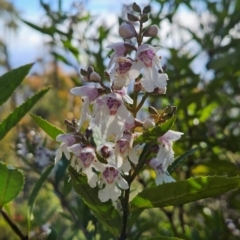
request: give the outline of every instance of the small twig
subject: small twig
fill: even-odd
[[[3,217],[9,225],[14,232],[18,235],[21,240],[27,240],[29,239],[27,235],[24,235],[17,225],[12,221],[5,211],[4,212],[2,208],[0,211],[2,213]]]

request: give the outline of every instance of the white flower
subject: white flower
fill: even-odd
[[[121,136],[125,129],[125,124],[130,124],[128,125],[134,124],[134,119],[132,115],[126,108],[124,104],[123,99],[121,95],[117,93],[111,93],[106,95],[105,95],[96,99],[94,103],[93,117],[90,122],[90,128],[91,130],[94,126],[98,126],[101,130],[102,135],[104,139],[106,139],[112,135],[113,135],[118,138],[121,137]]]
[[[132,45],[132,44],[121,42],[116,42],[118,43],[114,43],[107,45],[107,48],[110,48],[114,50],[114,54],[112,54],[110,61],[108,65],[108,69],[111,69],[114,64],[115,64],[116,58],[125,56],[127,53],[128,52],[133,51],[131,50],[136,50],[135,46]]]
[[[133,61],[125,57],[118,57],[117,56],[116,61],[114,68],[111,71],[110,75],[112,84],[112,88],[118,90],[118,89],[122,89],[122,87],[129,85],[131,79],[136,79],[134,78],[138,77],[139,73],[137,70],[131,68],[133,64]]]
[[[124,189],[128,189],[129,187],[128,183],[127,182],[121,175],[117,168],[114,167],[110,165],[106,165],[104,169],[101,170],[101,172],[99,184],[101,186],[105,185],[103,189],[99,190],[98,195],[100,201],[105,202],[109,200],[110,198],[112,201],[116,201],[121,194],[121,190],[118,188]]]
[[[98,162],[95,152],[93,148],[89,147],[81,148],[83,147],[79,144],[72,145],[74,146],[69,147],[69,151],[73,152],[75,155],[75,156],[72,160],[71,165],[75,168],[77,172],[81,171],[86,175],[88,179],[88,183],[92,188],[95,187],[98,180],[98,177],[96,173],[94,172],[93,172],[92,168],[94,168],[97,170],[101,169],[102,165],[100,162]]]
[[[159,138],[158,137],[159,145],[159,150],[156,158],[158,159],[158,160],[162,165],[163,170],[165,171],[168,167],[173,162],[174,158],[174,153],[172,147],[173,141],[179,140],[182,134],[183,136],[183,133],[170,130],[169,131]]]
[[[159,162],[159,160],[155,158],[154,158],[149,162],[151,163],[149,163],[151,167],[155,170],[156,174],[156,178],[155,179],[156,185],[160,185],[164,183],[175,182],[175,181],[171,176],[168,171],[163,169],[163,166],[161,162]]]
[[[71,89],[70,92],[75,95],[78,96],[82,97],[83,101],[84,101],[83,104],[81,112],[81,117],[78,123],[78,128],[79,130],[84,122],[85,121],[90,119],[91,115],[89,108],[90,103],[94,101],[99,95],[98,89],[94,86],[83,86],[81,87],[76,87]]]
[[[163,73],[159,73],[159,70],[163,71],[162,70],[162,69],[159,58],[157,57],[156,53],[159,49],[160,48],[155,48],[150,45],[146,44],[143,44],[138,48],[136,56],[135,64],[133,64],[132,69],[136,69],[136,70],[140,71],[144,68],[143,76],[141,80],[141,83],[144,89],[148,92],[153,92],[155,88],[157,88],[165,90],[166,88],[168,78],[167,74]]]
[[[62,142],[59,148],[57,149],[55,159],[55,164],[61,159],[63,152],[65,156],[69,161],[70,157],[70,154],[68,150],[68,147],[71,146],[76,143],[76,138],[71,134],[60,134],[56,137],[56,141],[61,142]]]
[[[115,147],[115,151],[116,161],[121,170],[127,175],[131,168],[131,166],[128,160],[128,157],[132,149],[133,137],[131,133],[129,132],[124,132],[122,137],[116,141]],[[130,159],[129,159],[130,161],[132,160]],[[133,163],[135,163],[134,161]]]

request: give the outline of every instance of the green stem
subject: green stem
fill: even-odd
[[[144,103],[147,98],[148,98],[149,94],[150,93],[145,93],[140,102],[136,109],[136,113],[140,110]]]
[[[127,224],[129,212],[129,203],[130,187],[130,182],[129,184],[129,188],[126,190],[125,191],[124,200],[123,198],[122,205],[123,214],[122,229],[121,234],[119,238],[119,240],[126,240],[127,238]]]
[[[131,174],[130,181],[129,180],[130,184],[135,178],[138,173],[145,163],[147,159],[150,152],[149,151],[152,145],[151,143],[147,143],[144,148],[143,151],[144,152],[142,156],[140,156],[140,158],[135,170],[132,175]]]
[[[27,240],[29,239],[27,235],[24,235],[20,229],[18,227],[7,214],[6,212],[1,209],[0,212],[2,213],[3,217],[9,225],[14,232],[18,235],[21,240]]]

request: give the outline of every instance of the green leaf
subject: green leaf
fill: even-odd
[[[47,93],[50,88],[46,88],[37,93],[33,96],[27,100],[21,105],[16,108],[15,109],[7,118],[3,120],[3,121],[0,125],[0,141],[10,130],[10,129],[14,127],[22,118],[41,98]]]
[[[161,125],[159,125],[148,130],[142,133],[142,135],[141,135],[134,140],[134,145],[138,144],[139,143],[144,143],[153,142],[157,140],[157,138],[161,137],[162,136],[172,127],[174,123],[176,118],[174,116],[167,121]]]
[[[98,197],[98,189],[96,188],[92,188],[88,185],[86,176],[79,174],[70,166],[69,168],[69,172],[70,174],[73,187],[77,193],[81,196],[89,208],[93,211],[95,215],[101,223],[105,225],[105,226],[110,232],[116,236],[118,236],[120,231],[121,225],[121,219],[119,214],[115,208],[114,208],[112,203],[110,200],[106,202],[101,202]]]
[[[26,75],[27,75],[33,64],[34,63],[31,63],[12,70],[6,73],[0,77],[0,106],[12,95],[15,90],[21,83],[24,79]]]
[[[23,22],[32,28],[42,33],[47,34],[51,36],[53,36],[55,32],[55,28],[53,26],[49,27],[39,27],[39,26],[25,20],[21,19]]]
[[[179,157],[175,160],[174,160],[173,164],[168,167],[168,171],[170,174],[180,165],[184,162],[186,158],[195,152],[200,148],[198,147],[193,149],[192,149],[188,151],[184,154]]]
[[[0,161],[0,209],[5,204],[16,198],[19,193],[22,189],[24,184],[24,177],[22,173],[18,170],[13,168],[13,167],[7,165]]]
[[[141,9],[139,5],[138,4],[134,2],[132,5],[132,9],[137,12],[141,13]]]
[[[56,140],[57,135],[61,134],[65,134],[64,133],[62,130],[50,123],[46,120],[40,117],[30,113],[30,115],[36,124],[49,135],[52,139]]]
[[[182,239],[174,237],[160,236],[155,236],[157,237],[145,238],[142,240],[185,240],[183,239]]]
[[[155,208],[159,208],[173,205],[174,206],[179,205],[206,198],[214,197],[224,193],[230,190],[240,187],[240,176],[229,178],[222,176],[215,176],[209,177],[210,176],[206,177],[191,178],[183,181],[168,183],[147,189],[145,189],[134,198],[131,202],[131,211],[139,209]]]
[[[57,240],[58,238],[57,239],[57,234],[55,230],[56,229],[51,228],[51,232],[50,233],[47,237],[46,240]]]
[[[54,164],[52,164],[48,166],[48,167],[43,173],[39,179],[36,183],[32,191],[28,201],[28,212],[27,216],[28,220],[28,232],[30,229],[32,212],[34,203],[39,192],[43,184],[49,175],[52,170],[54,166]]]

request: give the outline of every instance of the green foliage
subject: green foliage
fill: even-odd
[[[3,120],[3,121],[0,125],[0,140],[4,138],[4,137],[22,118],[43,96],[47,93],[50,88],[47,88],[40,91],[33,96],[27,100],[21,105],[15,109],[14,110],[7,118]]]
[[[28,218],[27,216],[28,222],[28,231],[30,230],[31,222],[32,212],[35,201],[40,190],[42,186],[46,180],[52,170],[54,166],[53,164],[52,164],[48,166],[48,167],[44,172],[36,183],[32,191],[28,201]]]
[[[40,117],[30,113],[30,115],[36,124],[48,134],[51,138],[55,140],[57,136],[57,135],[61,134],[65,134],[64,133],[62,130],[50,123],[46,120]]]
[[[134,140],[134,144],[143,143],[155,142],[158,138],[162,136],[172,127],[174,123],[176,118],[174,117],[171,118],[161,125],[159,125],[150,129],[146,130],[146,131]]]
[[[6,73],[0,77],[0,106],[9,98],[10,98],[13,93],[16,89],[21,83],[24,79],[33,65],[32,63],[20,67]]]
[[[183,181],[168,183],[147,189],[145,189],[134,198],[131,202],[131,212],[140,208],[151,208],[171,206],[176,206],[184,204],[206,198],[213,197],[217,196],[240,186],[240,176],[229,178],[218,176],[211,177],[205,177],[191,178]]]
[[[192,149],[188,151],[184,154],[179,157],[175,160],[174,160],[173,164],[168,167],[168,171],[170,174],[185,161],[187,157],[191,155],[196,152],[199,148],[196,148]]]
[[[69,167],[69,172],[70,174],[73,187],[77,193],[81,196],[89,208],[93,211],[95,215],[98,219],[112,234],[116,236],[120,233],[120,229],[121,225],[120,226],[121,219],[119,214],[115,208],[113,206],[111,201],[110,200],[106,202],[105,203],[100,201],[98,197],[98,189],[96,188],[91,188],[87,182],[87,177],[80,174],[79,174],[71,167]]]
[[[22,189],[24,184],[24,177],[22,173],[18,170],[8,165],[7,165],[0,161],[0,207],[1,209],[4,205],[5,204],[11,201],[15,198],[16,198],[19,193]]]

